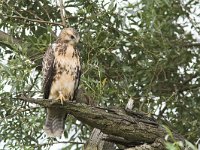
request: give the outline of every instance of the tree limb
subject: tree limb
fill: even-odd
[[[53,100],[28,98],[24,97],[20,97],[21,100],[41,105],[45,107],[59,107],[66,108],[66,111],[73,116],[84,123],[92,127],[100,129],[104,133],[111,136],[108,140],[118,142],[120,138],[120,144],[125,145],[128,147],[141,145],[145,143],[149,144],[153,144],[157,139],[163,139],[162,145],[164,145],[164,138],[166,134],[167,134],[165,130],[162,126],[157,124],[153,119],[148,117],[142,113],[137,113],[133,112],[133,113],[127,112],[123,110],[117,109],[109,109],[98,107],[94,107],[84,104],[77,103],[73,102],[67,102],[62,105],[57,101]],[[178,140],[184,140],[180,135],[174,134],[174,138]],[[112,136],[116,137],[115,140]]]

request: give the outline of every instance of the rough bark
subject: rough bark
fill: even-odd
[[[164,149],[164,138],[167,133],[164,128],[160,125],[153,119],[147,116],[143,113],[139,113],[133,112],[129,110],[125,110],[117,108],[118,109],[110,109],[98,107],[94,107],[89,105],[72,102],[67,102],[63,105],[59,104],[59,102],[53,100],[37,99],[28,98],[24,97],[20,97],[19,99],[44,106],[45,107],[61,107],[66,109],[68,113],[69,113],[79,120],[88,125],[92,127],[100,129],[103,133],[109,136],[104,140],[127,146],[130,147],[141,146],[145,144],[145,143],[151,146],[155,147],[159,145],[159,149]],[[174,137],[178,140],[184,140],[181,136],[174,134]]]

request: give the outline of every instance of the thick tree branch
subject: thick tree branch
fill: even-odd
[[[84,123],[92,127],[100,129],[104,133],[108,135],[112,135],[108,139],[109,141],[120,142],[120,144],[128,146],[134,146],[141,145],[145,143],[149,144],[153,144],[156,140],[161,139],[164,141],[164,138],[167,134],[164,128],[156,123],[153,119],[148,117],[142,113],[128,112],[118,109],[109,109],[97,107],[93,107],[85,104],[76,103],[72,102],[67,102],[62,106],[58,101],[41,99],[37,99],[22,97],[20,97],[21,100],[41,105],[45,107],[64,107],[68,113],[72,115]],[[178,140],[183,140],[183,138],[175,134],[174,137]]]

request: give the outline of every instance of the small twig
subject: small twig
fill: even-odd
[[[16,115],[21,113],[27,111],[34,109],[41,108],[40,106],[35,106],[37,107],[32,107],[25,109],[20,109],[16,111],[18,112],[16,112],[1,119],[0,118],[0,122],[13,117],[16,116]]]
[[[52,22],[42,20],[34,19],[30,19],[25,17],[19,16],[9,16],[7,17],[13,18],[26,20],[32,22],[45,23],[54,25],[58,25],[63,26],[63,24],[62,23]]]
[[[28,13],[33,16],[35,16],[33,17],[40,20],[44,20],[41,18],[36,14],[28,10],[24,10],[26,9],[22,10],[24,9],[20,10],[23,12],[24,11]],[[20,15],[20,16],[24,17],[21,15]],[[40,2],[39,4],[41,5]],[[49,18],[49,20],[50,20],[50,19]]]
[[[183,47],[189,47],[187,48],[194,47],[200,47],[200,43],[187,43],[189,44],[184,44]]]
[[[45,8],[41,6],[47,15],[49,20],[51,20],[51,18],[48,12]],[[40,3],[40,5],[41,5],[41,4]]]
[[[190,76],[192,77],[190,77],[184,81],[183,81],[182,85],[186,85],[187,84],[195,78],[199,76],[196,74],[193,75]],[[200,45],[199,44],[199,46],[200,46]]]
[[[55,142],[47,143],[39,144],[33,147],[37,148],[35,147],[40,147],[47,146],[55,144],[62,144],[60,143],[65,144],[86,144],[82,142],[68,141],[53,141]]]
[[[57,26],[58,25],[63,26],[63,24],[61,23],[51,22],[43,20],[42,21],[39,17],[39,21],[38,19],[31,19],[24,17],[22,17],[24,16],[17,11],[15,9],[14,12],[19,16],[7,16],[11,18],[22,19],[32,22],[45,23]],[[4,4],[6,4],[8,8],[13,9],[6,3]]]
[[[34,87],[39,76],[41,71],[37,71],[39,72],[37,73],[33,82],[26,92],[26,93],[30,93],[30,92],[33,88]],[[34,95],[30,95],[30,97],[32,96]]]
[[[165,111],[168,107],[168,104],[172,101],[170,100],[174,100],[171,98],[174,98],[172,97],[176,95],[176,92],[173,92],[170,97],[166,100],[165,99],[166,104],[162,109],[161,108],[157,117],[157,120],[162,119],[160,118],[164,116],[163,115]]]

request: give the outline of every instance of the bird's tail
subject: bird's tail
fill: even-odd
[[[64,131],[64,127],[65,121],[67,114],[65,109],[59,108],[47,108],[47,116],[46,121],[44,126],[44,130],[48,137],[61,137],[61,136]]]

